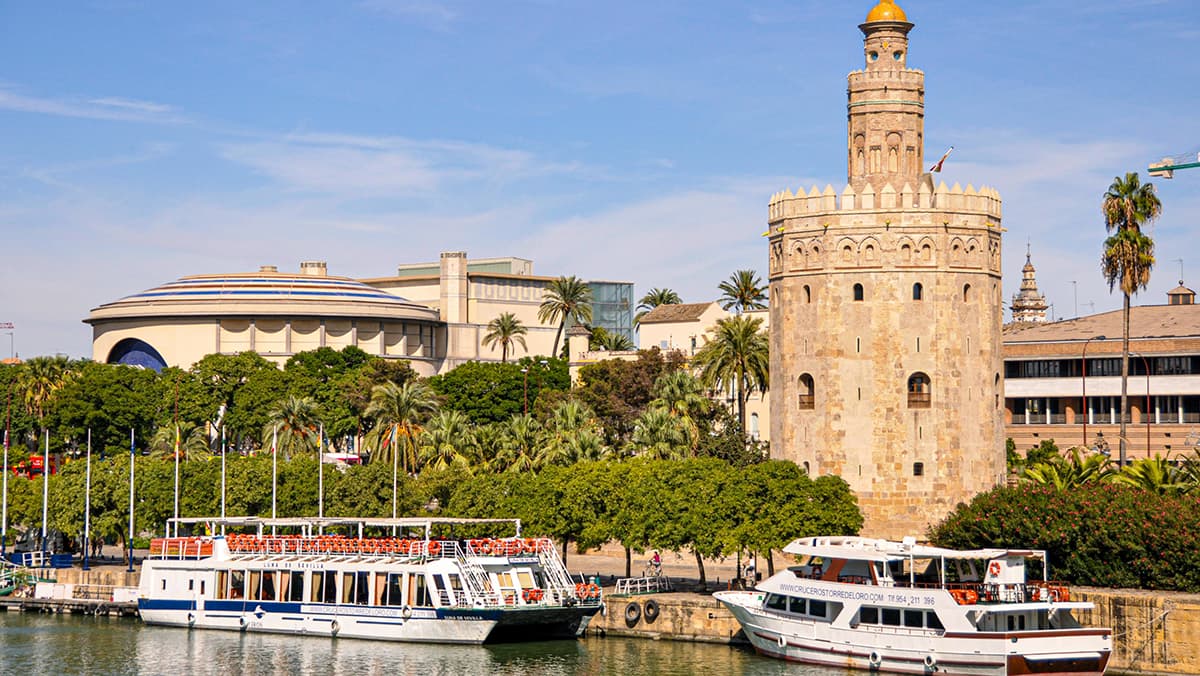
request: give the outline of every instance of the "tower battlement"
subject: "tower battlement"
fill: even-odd
[[[839,195],[830,184],[822,191],[815,185],[806,193],[802,187],[796,193],[786,190],[773,194],[769,202],[768,220],[772,227],[772,233],[789,219],[811,216],[855,212],[875,212],[901,210],[914,210],[931,212],[944,211],[959,213],[984,215],[995,219],[997,228],[1002,217],[1002,200],[997,190],[984,186],[977,190],[970,183],[964,190],[958,182],[949,188],[943,181],[933,189],[931,179],[921,181],[918,189],[908,182],[898,188],[888,182],[877,192],[869,183],[857,190],[848,183]]]
[[[850,72],[847,77],[848,81],[852,84],[866,81],[893,82],[908,85],[923,86],[925,74],[921,69],[905,68],[901,70],[855,70]]]

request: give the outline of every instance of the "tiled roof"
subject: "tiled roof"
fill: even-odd
[[[1080,341],[1103,335],[1110,339],[1122,337],[1122,310],[1116,310],[1075,319],[1041,324],[1014,324],[1004,327],[1004,342],[1009,344],[1039,342]],[[1200,305],[1160,305],[1131,307],[1130,324],[1130,338],[1135,339],[1193,337],[1200,336]]]
[[[715,303],[706,301],[705,303],[678,304],[658,305],[641,318],[640,324],[659,323],[669,323],[691,321],[696,321]]]

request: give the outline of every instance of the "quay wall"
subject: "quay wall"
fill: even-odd
[[[57,582],[65,584],[86,585],[99,585],[119,587],[138,587],[141,566],[136,567],[134,573],[128,573],[126,566],[96,566],[86,571],[76,567],[70,568],[56,569],[51,573]]]
[[[1076,613],[1084,626],[1107,626],[1113,629],[1113,654],[1109,666],[1112,671],[1148,674],[1200,674],[1200,595],[1178,593],[1072,587],[1072,600],[1090,601],[1096,605],[1093,611]],[[728,644],[747,642],[734,616],[711,595],[692,593],[665,593],[628,596],[604,596],[605,612],[591,620],[588,631],[590,635],[692,641]],[[645,605],[651,600],[658,604],[659,616],[651,622],[646,618]],[[636,622],[627,621],[625,611],[630,603],[638,604],[639,617]]]

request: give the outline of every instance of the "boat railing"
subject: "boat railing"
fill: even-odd
[[[905,581],[896,581],[895,586],[900,588],[941,589],[949,592],[959,605],[990,604],[1005,604],[1035,602],[1062,602],[1071,600],[1069,588],[1065,582],[1053,581],[1026,583],[991,583],[973,582],[937,583],[912,583]]]
[[[213,541],[209,539],[198,537],[177,537],[173,538],[155,538],[151,540],[150,553],[150,558],[169,559],[196,559],[212,556],[213,550]]]

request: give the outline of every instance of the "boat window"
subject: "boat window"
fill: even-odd
[[[277,600],[275,580],[276,578],[276,573],[272,572],[264,572],[263,574],[262,591],[261,599],[271,601]]]
[[[201,579],[200,584],[200,594],[201,596],[205,595],[206,591],[206,581]]]
[[[432,605],[426,583],[426,580],[423,574],[413,574],[412,579],[413,584],[410,589],[413,600],[412,605],[427,607]]]
[[[1018,630],[1026,630],[1026,616],[1023,614],[1017,617],[1018,623]]]
[[[188,591],[193,591],[194,589],[194,579],[190,578],[188,580]]]
[[[228,575],[227,571],[217,571],[216,596],[219,599],[227,598],[227,581]]]
[[[891,608],[882,608],[882,624],[892,626],[900,626],[901,622],[901,614],[899,609]]]
[[[397,573],[388,574],[387,593],[384,601],[386,605],[399,606],[404,605],[403,586],[403,574]]]
[[[342,575],[342,582],[341,603],[346,604],[352,603],[354,598],[354,584],[355,574],[352,572],[344,572]]]
[[[387,574],[382,572],[376,572],[374,575],[374,581],[373,585],[374,593],[372,604],[378,606],[386,605],[385,599],[387,592]]]
[[[904,610],[904,626],[915,628],[924,628],[924,615],[923,611],[915,610]]]
[[[807,614],[808,610],[808,603],[806,598],[789,597],[789,604],[788,611],[797,614]]]
[[[465,595],[462,590],[462,585],[460,575],[456,573],[449,573],[447,576],[449,580],[452,596],[456,597],[461,602],[465,604]],[[527,572],[522,572],[520,576],[524,585],[532,586],[532,576]]]
[[[809,604],[808,614],[821,618],[825,618],[827,614],[827,604],[825,601],[811,600]]]
[[[860,623],[865,624],[879,624],[879,609],[875,607],[864,606],[860,610]]]
[[[305,575],[303,571],[291,571],[289,574],[290,579],[288,600],[292,602],[302,602],[304,598],[304,577]]]
[[[926,627],[931,629],[944,630],[944,627],[935,611],[926,611]]]
[[[336,585],[337,573],[334,571],[324,571],[321,578],[323,583],[320,586],[320,596],[319,601],[325,603],[337,603],[337,594]]]
[[[358,605],[368,605],[370,601],[369,573],[366,571],[360,571],[355,574],[355,588],[354,603]]]
[[[1011,631],[1015,630],[1015,617],[1012,615],[1008,615],[1007,620],[1008,630]]]
[[[517,573],[521,588],[533,588],[538,586],[534,581],[533,576],[529,570],[520,570]],[[457,590],[459,588],[456,583],[454,587]],[[452,576],[452,583],[456,577],[457,576]]]
[[[231,571],[230,578],[230,586],[229,599],[239,599],[244,598],[245,588],[245,575],[244,571],[237,570]]]
[[[256,600],[260,598],[261,584],[261,571],[249,571],[248,576],[248,581],[245,590],[245,598],[249,600]]]
[[[787,607],[787,597],[785,596],[774,594],[769,594],[766,601],[766,608],[774,610],[786,611]]]

